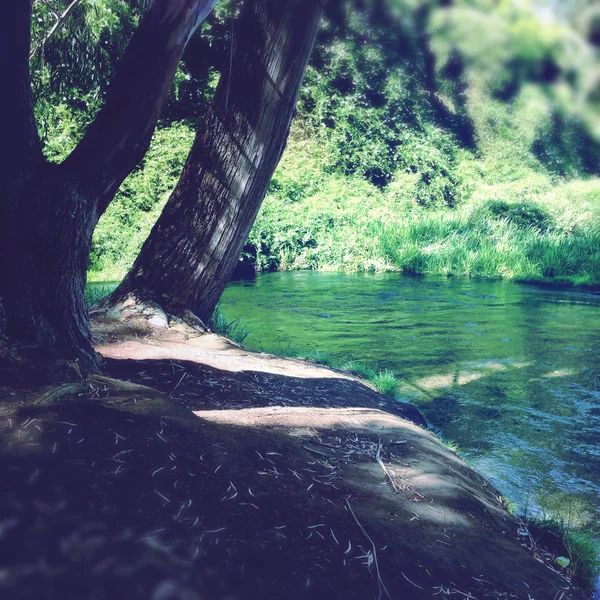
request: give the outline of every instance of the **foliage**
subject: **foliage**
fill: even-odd
[[[540,232],[545,232],[551,227],[552,219],[548,212],[543,206],[530,201],[523,201],[514,203],[510,203],[504,200],[492,200],[487,203],[487,208],[495,219],[504,219],[520,228],[532,228],[536,229]]]
[[[457,454],[461,453],[460,452],[460,449],[457,443],[453,440],[440,438],[442,442],[448,449]]]
[[[73,0],[49,0],[33,2],[31,76],[36,120],[46,155],[52,160],[59,162],[65,158],[76,145],[102,105],[117,63],[137,26],[147,4],[146,0],[80,0],[52,34],[53,28],[60,16],[71,4]],[[231,17],[237,13],[239,0],[223,0],[193,37],[175,76],[172,90],[162,114],[163,127],[184,122],[191,124],[202,118],[208,107],[218,80],[218,70],[224,62],[230,45],[229,26]]]
[[[311,351],[300,357],[311,362],[326,366],[332,366],[333,362],[331,356],[327,353]]]
[[[459,58],[466,70],[454,78],[467,80],[462,96],[477,133],[478,153],[462,148],[452,128],[441,127],[426,96],[418,93],[418,78],[424,76],[417,57],[408,58],[396,47],[379,34],[364,45],[347,36],[318,46],[306,79],[290,141],[242,256],[242,262],[257,271],[283,269],[389,270],[466,276],[507,277],[529,280],[599,285],[598,225],[597,181],[573,180],[597,169],[598,140],[594,136],[594,114],[585,81],[593,74],[593,51],[569,24],[543,23],[529,6],[507,2],[495,8],[489,3],[464,2],[432,12],[429,28],[431,46],[436,58],[438,95],[457,110],[460,102],[450,68]],[[573,191],[586,187],[586,200],[573,198]]]
[[[105,284],[107,285],[99,285],[87,286],[85,290],[85,299],[86,307],[89,308],[93,306],[114,290],[115,285]]]
[[[350,360],[341,364],[340,367],[341,369],[349,372],[354,375],[366,380],[370,380],[376,377],[377,372],[372,368],[362,361]]]
[[[62,26],[48,37],[56,21],[72,2],[65,0],[54,0],[50,2],[33,2],[32,45],[31,74],[36,120],[47,156],[52,160],[61,161],[74,148],[102,104],[114,72],[114,66],[124,51],[128,41],[138,23],[142,2],[119,0],[84,0],[75,6]]]
[[[516,504],[509,498],[503,495],[501,495],[499,499],[501,504],[507,511],[511,516],[516,517],[518,513],[518,509]]]
[[[285,204],[274,198],[267,198],[246,246],[245,260],[253,259],[258,269],[311,269],[361,271],[392,271],[474,277],[504,277],[542,281],[548,278],[562,278],[560,282],[596,285],[600,283],[600,181],[566,183],[553,189],[534,181],[518,186],[507,184],[481,187],[472,200],[454,209],[427,210],[398,198],[389,191],[385,193],[361,180],[334,178],[317,194],[300,202]]]
[[[416,201],[423,205],[435,204],[454,205],[457,201],[453,170],[457,150],[454,136],[436,125],[431,106],[418,88],[419,83],[414,51],[408,53],[409,68],[402,68],[407,55],[398,46],[396,35],[400,35],[397,27],[388,27],[372,37],[367,45],[354,38],[327,39],[327,45],[318,45],[306,75],[298,106],[299,119],[326,152],[322,166],[326,172],[363,179],[382,189],[398,175],[408,173],[416,175]],[[354,14],[350,24],[356,31],[371,30],[369,23]]]
[[[592,284],[600,284],[598,246],[598,183],[589,178],[600,166],[597,47],[593,42],[593,12],[582,8],[545,21],[529,3],[458,0],[452,4],[390,1],[386,4],[366,2],[360,10],[348,9],[342,29],[333,19],[324,23],[303,85],[289,143],[271,183],[269,193],[241,256],[241,265],[248,270],[300,269],[385,270]],[[238,12],[239,1],[222,2],[187,50],[150,151],[141,165],[126,181],[96,230],[90,265],[92,279],[114,279],[124,276],[176,182],[191,143],[194,125],[206,110],[231,43],[231,17]],[[51,6],[60,14],[70,3],[65,0],[34,3],[33,48],[39,47],[31,61],[35,108],[46,155],[56,162],[66,158],[103,102],[115,65],[141,15],[144,3],[133,0],[82,0],[46,44],[40,45],[55,20]],[[474,127],[476,148],[465,146],[458,118]]]
[[[393,373],[386,369],[385,371],[381,371],[369,380],[376,390],[383,394],[395,397],[398,390],[399,381]]]
[[[122,278],[135,258],[169,196],[177,181],[193,140],[193,131],[185,124],[174,124],[167,128],[160,128],[156,130],[152,143],[142,163],[125,181],[94,232],[90,263],[90,279],[116,280]]]

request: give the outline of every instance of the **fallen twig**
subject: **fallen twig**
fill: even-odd
[[[401,573],[405,580],[412,584],[415,587],[422,590],[423,588],[423,587],[418,585],[411,580],[401,571]]]
[[[327,454],[316,449],[310,447],[303,444],[302,447],[306,450],[315,454],[322,456],[326,458],[332,458]]]
[[[373,561],[375,565],[376,572],[378,580],[379,590],[379,598],[381,598],[381,593],[383,589],[388,598],[392,598],[391,597],[381,577],[378,563],[376,547],[373,541],[368,534],[356,516],[352,508],[348,499],[346,497],[345,502],[348,509],[363,534],[367,539],[370,543],[372,547],[373,557]]]
[[[381,449],[382,447],[380,443],[376,454],[374,458],[379,465],[390,482],[393,488],[395,493],[399,493],[399,490],[391,475],[389,471],[383,462],[381,455]]]

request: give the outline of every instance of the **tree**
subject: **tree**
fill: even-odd
[[[31,2],[20,0],[6,5],[0,25],[0,76],[3,82],[3,92],[0,96],[0,129],[5,136],[5,152],[0,165],[0,293],[5,333],[12,339],[43,346],[54,356],[78,360],[82,371],[95,371],[98,366],[92,343],[84,297],[84,290],[92,231],[122,182],[146,152],[161,109],[187,41],[212,9],[217,0],[150,0],[146,13],[119,63],[105,103],[79,145],[62,164],[51,164],[44,157],[33,114],[29,73]]]
[[[271,177],[285,146],[301,83],[317,32],[324,4],[317,0],[246,0],[235,30],[235,48],[228,65],[221,76],[211,109],[199,129],[179,182],[126,278],[105,304],[116,306],[127,300],[138,303],[155,302],[170,314],[180,315],[190,311],[205,322],[209,319],[231,275],[266,192]]]

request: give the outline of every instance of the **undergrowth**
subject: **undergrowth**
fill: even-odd
[[[373,377],[368,380],[380,393],[394,397],[397,395],[399,381],[395,375],[387,369],[383,371],[380,371]]]
[[[267,198],[241,257],[257,271],[306,269],[343,271],[398,272],[484,278],[501,278],[565,285],[600,285],[600,179],[554,186],[550,180],[540,183],[537,188],[522,181],[519,187],[504,185],[482,187],[469,201],[454,208],[441,206],[421,207],[406,199],[398,204],[390,190],[383,192],[363,181],[331,178],[315,195],[295,202],[284,201],[278,195]]]
[[[100,285],[86,286],[84,294],[85,302],[86,306],[88,309],[95,305],[101,300],[108,295],[115,289],[115,285],[110,285]]]

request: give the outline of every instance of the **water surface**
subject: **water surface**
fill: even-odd
[[[353,274],[295,272],[266,274],[249,281],[231,282],[219,306],[228,319],[240,319],[251,331],[244,344],[256,350],[279,351],[292,348],[325,352],[337,358],[351,357],[394,372],[401,380],[400,397],[417,404],[428,420],[446,438],[455,441],[470,464],[489,479],[524,511],[558,513],[573,524],[596,524],[600,522],[600,296],[592,293],[546,289],[507,282],[408,277],[395,274]]]

